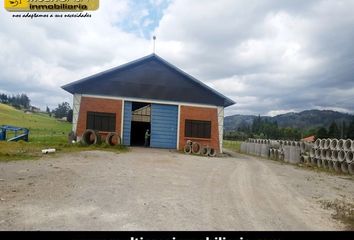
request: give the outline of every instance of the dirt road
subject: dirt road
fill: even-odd
[[[233,157],[211,158],[184,155],[173,151],[153,149],[135,148],[131,152],[122,154],[95,151],[43,157],[41,160],[0,163],[0,230],[7,230],[340,230],[345,227],[341,222],[334,220],[331,216],[332,211],[321,207],[320,201],[342,199],[354,203],[354,182],[352,177],[331,175],[327,173],[311,171],[272,161],[239,155]]]

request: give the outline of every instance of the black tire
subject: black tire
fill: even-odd
[[[190,140],[187,140],[186,143],[186,145],[190,145],[190,146],[194,143]]]
[[[211,148],[210,149],[209,156],[211,157],[215,157],[216,156],[216,152],[215,149]]]
[[[189,154],[191,154],[192,150],[192,149],[191,145],[185,145],[184,148],[184,153]]]
[[[192,153],[195,154],[200,154],[201,150],[201,145],[198,143],[197,142],[193,142],[192,147]]]
[[[119,133],[111,132],[106,136],[106,137],[105,141],[107,145],[113,146],[120,145],[121,143],[121,139],[119,135],[117,134]],[[114,139],[115,138],[118,140],[114,141]]]
[[[210,148],[208,147],[203,147],[201,151],[201,154],[205,156],[209,156],[210,150]]]
[[[98,132],[90,129],[86,129],[83,134],[82,137],[82,142],[87,145],[97,144],[101,144],[101,137]]]

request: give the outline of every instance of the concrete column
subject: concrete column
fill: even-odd
[[[82,95],[80,94],[74,94],[73,97],[73,116],[72,131],[76,134],[78,118],[79,116],[79,112],[80,108],[81,100]]]

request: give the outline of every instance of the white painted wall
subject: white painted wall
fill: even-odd
[[[223,145],[223,131],[224,115],[224,107],[218,107],[218,125],[219,137],[219,141],[220,153],[224,152],[223,151],[222,149]]]
[[[72,130],[76,135],[77,125],[78,119],[82,95],[80,94],[74,94],[73,97],[73,121]]]

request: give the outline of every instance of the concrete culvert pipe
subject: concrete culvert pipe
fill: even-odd
[[[200,154],[201,150],[201,145],[197,142],[193,142],[192,145],[192,153],[195,154]]]
[[[201,154],[205,156],[208,156],[210,152],[210,148],[208,147],[203,147],[201,151]]]
[[[326,139],[321,139],[320,146],[321,149],[325,149],[325,147]]]
[[[332,161],[338,161],[338,151],[336,150],[332,150]]]
[[[248,153],[250,154],[254,154],[255,153],[255,149],[256,143],[251,143],[249,147],[249,149]]]
[[[343,150],[344,148],[344,142],[345,140],[344,139],[340,139],[338,142],[337,149],[339,150]]]
[[[291,146],[290,149],[290,157],[289,162],[295,164],[299,163],[300,161],[300,155],[301,155],[300,151],[300,147],[296,146],[296,143],[295,146]]]
[[[315,150],[316,152],[315,148],[311,148],[310,151],[310,157],[315,157]]]
[[[344,162],[341,163],[341,169],[343,173],[349,173],[348,164],[348,163],[344,161]]]
[[[261,156],[267,158],[268,157],[269,149],[269,145],[265,144],[262,144],[261,147]]]
[[[354,159],[354,153],[350,151],[348,152],[346,152],[345,159],[348,164],[352,163]]]
[[[328,149],[326,151],[326,159],[328,160],[332,160],[332,150]]]
[[[83,134],[82,137],[82,142],[87,145],[98,144],[102,143],[101,142],[101,137],[98,133],[98,132],[91,129],[86,129]]]
[[[309,160],[311,161],[311,165],[313,166],[317,166],[317,158],[313,157]]]
[[[331,148],[330,147],[331,139],[326,139],[324,144],[324,148],[327,149]]]
[[[193,142],[191,140],[187,140],[186,143],[186,145],[192,145]]]
[[[324,160],[320,159],[317,159],[317,166],[318,168],[322,168],[322,161]]]
[[[344,151],[351,151],[352,149],[352,140],[348,139],[346,140],[345,141],[343,147]]]
[[[189,154],[191,154],[192,150],[192,149],[191,145],[187,144],[184,146],[184,153]]]
[[[321,139],[317,139],[315,142],[314,146],[316,147],[314,148],[320,148]]]
[[[310,158],[309,156],[302,156],[303,158],[304,163],[308,165],[311,163]]]
[[[108,135],[107,135],[105,140],[106,144],[111,145],[109,146],[113,146],[120,145],[121,144],[121,140],[120,136],[116,133],[114,132],[110,132],[112,133],[108,133]]]
[[[274,152],[275,150],[271,148],[269,151],[269,158],[273,160],[274,160],[275,153]]]
[[[261,144],[256,144],[255,147],[255,153],[253,153],[259,156],[261,155]]]
[[[336,139],[332,139],[330,145],[330,149],[333,150],[337,150],[338,144],[338,140]]]
[[[333,161],[333,167],[336,173],[337,172],[341,172],[341,163],[337,161]]]
[[[330,171],[334,171],[334,162],[329,160],[328,161],[328,168]]]
[[[310,151],[312,146],[310,143],[304,142],[300,142],[300,148],[302,153],[305,153]]]
[[[211,157],[215,157],[216,156],[216,152],[214,148],[210,148],[209,155]]]
[[[247,144],[249,143],[245,142],[242,142],[240,148],[241,153],[246,153],[247,149]]]
[[[338,153],[338,158],[337,158],[339,162],[341,162],[345,161],[346,156],[346,152],[344,150],[340,150]]]
[[[270,142],[270,147],[274,148],[275,149],[279,149],[281,144],[278,142],[274,140],[273,140],[271,141]]]
[[[321,149],[316,149],[315,152],[315,157],[317,158],[321,158]]]
[[[322,167],[325,169],[329,169],[329,161],[325,159],[323,159],[322,162]]]
[[[307,156],[302,156],[304,155],[300,156],[300,163],[306,164],[305,163],[305,157]]]
[[[285,162],[289,162],[290,160],[290,150],[291,146],[287,146],[289,145],[283,147],[284,155],[284,160]]]
[[[274,158],[277,162],[278,161],[280,160],[279,155],[279,150],[277,149],[275,151]]]
[[[348,165],[348,172],[352,175],[354,175],[354,163],[352,163]]]
[[[327,150],[325,149],[321,149],[321,158],[322,160],[326,159],[326,154]]]

